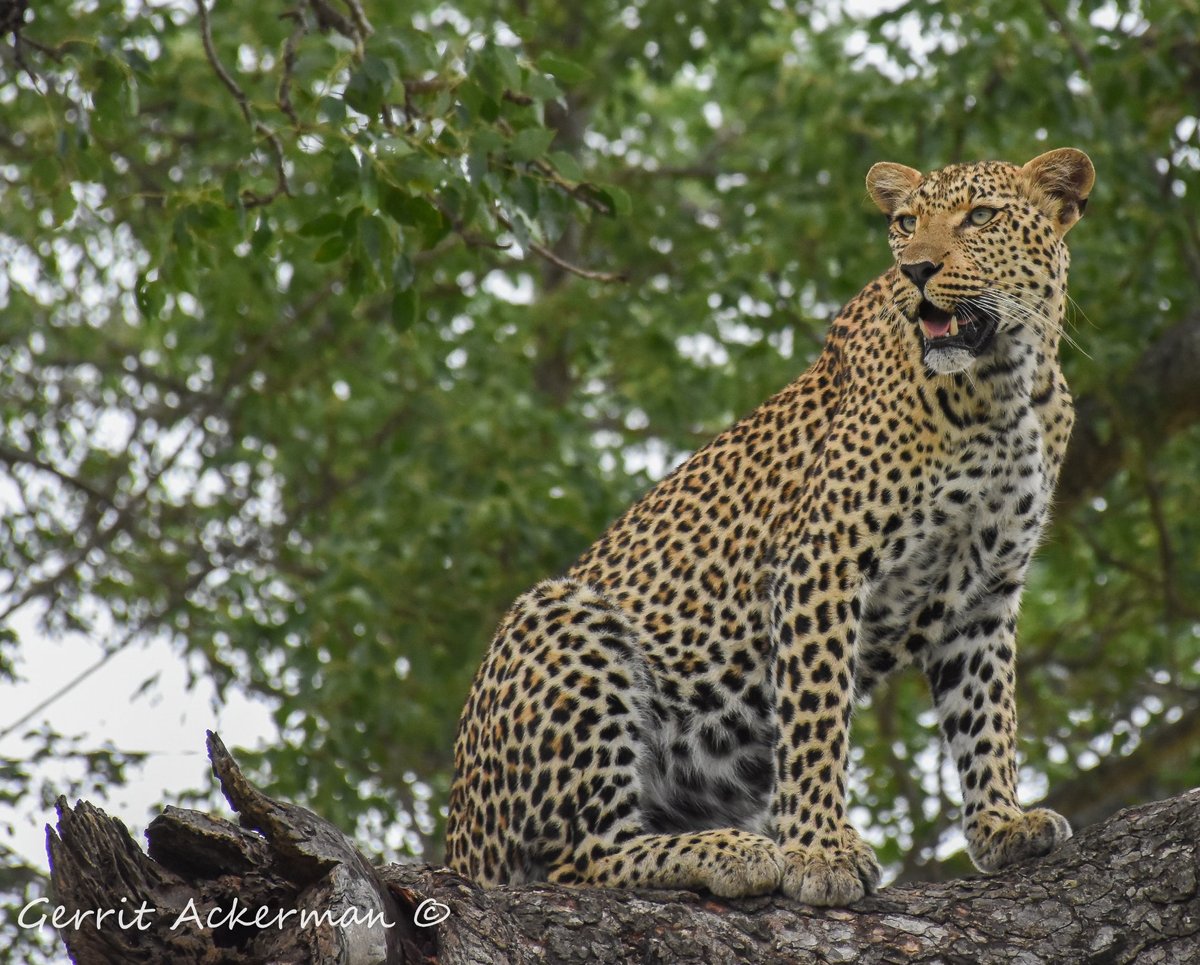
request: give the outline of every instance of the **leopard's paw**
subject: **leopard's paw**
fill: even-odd
[[[705,886],[716,896],[730,898],[767,894],[778,889],[784,873],[785,861],[778,843],[761,835],[735,831],[736,839],[718,844],[715,858],[704,871]]]
[[[831,837],[824,837],[812,845],[785,844],[782,849],[787,862],[782,887],[784,893],[809,905],[828,906],[846,906],[875,891],[881,876],[881,870],[873,850],[854,829],[847,826]]]
[[[1025,859],[1044,856],[1060,848],[1072,835],[1071,827],[1065,818],[1056,812],[1048,809],[1040,808],[1023,812],[1017,811],[1005,813],[986,811],[969,822],[966,831],[970,855],[975,865],[982,871],[993,872]]]
[[[704,889],[719,897],[730,898],[767,894],[777,890],[782,878],[785,862],[778,843],[762,835],[732,828],[724,828],[677,835],[646,835],[632,839],[591,860],[575,859],[549,870],[548,878],[552,883],[620,888],[638,887]]]

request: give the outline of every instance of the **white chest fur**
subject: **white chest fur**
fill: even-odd
[[[879,677],[930,652],[950,630],[971,619],[997,589],[1020,585],[1042,532],[1050,496],[1041,426],[1033,411],[1025,407],[1005,423],[978,426],[938,459],[932,460],[914,491],[901,525],[881,546],[877,570],[860,595],[862,626],[859,642],[856,680],[860,693],[866,692]]]

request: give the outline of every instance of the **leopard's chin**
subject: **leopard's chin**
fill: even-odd
[[[931,349],[926,345],[923,355],[923,361],[927,369],[937,375],[951,375],[967,370],[976,363],[976,356],[964,348],[942,347]]]

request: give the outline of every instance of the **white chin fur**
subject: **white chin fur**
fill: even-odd
[[[968,350],[960,348],[950,348],[942,349],[938,348],[927,353],[924,358],[925,366],[936,374],[946,375],[960,372],[971,366],[976,359]]]

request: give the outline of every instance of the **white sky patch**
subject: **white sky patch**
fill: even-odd
[[[933,71],[928,64],[931,55],[940,49],[950,51],[958,49],[959,40],[949,33],[925,30],[921,15],[915,11],[909,11],[884,24],[881,31],[888,43],[898,45],[911,54],[918,63],[927,63],[925,71]],[[901,66],[891,57],[885,44],[871,43],[865,30],[854,30],[848,35],[843,49],[855,68],[871,67],[896,84],[918,77],[923,71],[915,64]],[[841,4],[842,15],[856,20],[895,12],[904,6],[903,0],[884,2],[877,0],[850,0]],[[797,49],[802,50],[808,40],[803,34],[797,34]]]
[[[682,357],[700,367],[717,367],[725,365],[729,362],[730,356],[724,344],[706,332],[679,336],[675,341],[676,349]]]
[[[689,453],[676,450],[660,439],[651,439],[625,448],[621,453],[623,469],[628,475],[644,472],[653,480],[661,479],[678,466],[688,457]]]
[[[1124,11],[1116,3],[1106,2],[1091,12],[1088,17],[1090,23],[1099,29],[1124,33],[1133,36],[1137,36],[1149,29],[1149,22],[1142,16],[1140,3],[1135,2],[1130,5],[1131,9]]]
[[[532,276],[527,273],[519,273],[514,279],[509,273],[494,269],[484,277],[480,286],[486,293],[511,304],[527,305],[532,303],[534,296],[534,286]]]
[[[177,649],[161,638],[125,648],[62,699],[37,714],[15,733],[0,740],[0,755],[25,759],[35,745],[21,735],[46,724],[61,734],[86,735],[85,745],[108,743],[123,750],[149,752],[145,765],[130,771],[130,784],[107,791],[86,793],[89,800],[129,826],[136,840],[141,840],[146,825],[175,794],[194,788],[207,789],[211,781],[204,745],[206,728],[218,730],[228,745],[260,749],[278,743],[268,704],[230,689],[219,708],[211,682],[195,667],[191,673]],[[9,620],[22,643],[15,656],[22,681],[6,687],[0,730],[10,725],[102,656],[95,637],[76,632],[54,640],[43,637],[37,628],[36,614],[28,607]],[[54,809],[24,802],[20,813],[0,808],[0,827],[12,824],[11,834],[4,833],[3,841],[35,866],[45,866],[45,823],[54,823]],[[68,767],[38,766],[38,778],[52,781],[68,773]],[[144,680],[156,675],[157,684],[140,694],[135,694]]]
[[[851,19],[861,19],[891,13],[905,5],[908,0],[842,0],[840,7],[844,14]]]

